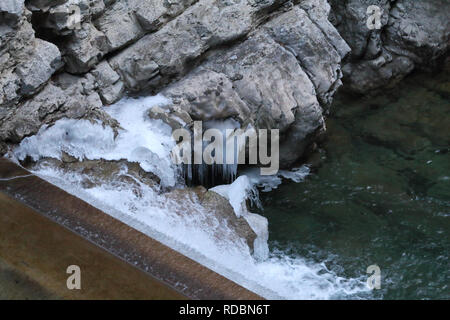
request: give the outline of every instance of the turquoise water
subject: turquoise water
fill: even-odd
[[[328,268],[345,277],[368,277],[366,270],[369,265],[377,264],[381,270],[381,289],[372,291],[368,297],[378,299],[450,299],[450,106],[450,74],[448,70],[438,75],[417,74],[410,77],[397,87],[372,97],[352,97],[341,94],[336,100],[327,121],[328,133],[326,140],[309,162],[313,165],[313,173],[302,183],[286,182],[276,190],[261,195],[264,209],[261,213],[269,219],[270,244],[272,249],[282,248],[294,256],[299,255],[316,262],[324,261]]]

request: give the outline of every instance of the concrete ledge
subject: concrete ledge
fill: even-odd
[[[45,252],[45,258],[58,260],[64,247],[69,253],[75,248],[85,247],[90,249],[90,254],[77,253],[95,260],[84,261],[85,265],[94,264],[98,260],[103,260],[97,267],[97,278],[102,278],[115,270],[119,273],[116,280],[125,277],[124,273],[139,271],[127,285],[132,286],[122,291],[136,290],[142,293],[143,298],[177,299],[185,297],[193,299],[246,299],[253,300],[263,298],[140,232],[34,175],[6,159],[0,159],[0,198],[0,242],[4,240],[9,232],[6,226],[15,224],[10,221],[28,221],[27,225],[29,229],[20,232],[33,232],[33,226],[41,231],[43,237],[46,233],[50,235],[48,246],[54,241],[57,248],[54,253]],[[99,293],[94,292],[86,298],[113,298],[118,296],[104,293],[104,297]],[[19,249],[13,247],[3,248],[1,245],[0,257]],[[115,260],[119,264],[105,274],[103,268]],[[58,244],[59,239],[69,239],[78,245],[72,245],[66,241],[61,241],[62,247]],[[31,250],[36,250],[40,246],[35,241],[29,245]],[[147,283],[154,290],[146,291],[142,283]],[[120,285],[124,280],[114,282],[120,292]],[[65,280],[68,276],[64,268],[62,276]],[[95,246],[95,250],[89,247],[88,241]],[[67,235],[68,229],[76,235]],[[19,236],[13,242],[21,241]],[[120,266],[125,260],[128,264]],[[125,298],[137,298],[132,295]],[[143,279],[139,272],[145,274]],[[75,259],[75,250],[72,255]]]

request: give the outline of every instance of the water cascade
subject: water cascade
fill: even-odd
[[[214,190],[229,200],[237,216],[244,216],[258,236],[254,244],[256,255],[252,255],[245,241],[236,238],[228,226],[220,223],[194,199],[184,199],[180,201],[169,199],[160,191],[137,180],[137,186],[121,181],[109,181],[88,187],[83,184],[86,174],[81,171],[66,171],[52,164],[45,166],[36,166],[32,169],[34,173],[136,229],[165,244],[222,275],[267,298],[316,299],[336,298],[364,294],[366,290],[364,279],[340,277],[324,265],[297,256],[293,256],[281,249],[268,251],[267,218],[248,212],[245,202],[249,196],[256,202],[255,185],[266,191],[278,187],[283,176],[299,182],[309,173],[306,167],[289,172],[280,171],[278,176],[259,176],[259,169],[243,173],[237,178],[237,164],[192,167],[183,174],[191,175],[189,181],[217,185],[227,180],[233,184],[217,186]],[[122,159],[139,164],[144,171],[151,172],[160,178],[162,185],[168,188],[184,188],[178,169],[171,159],[171,151],[176,144],[171,135],[171,128],[160,121],[148,119],[147,112],[152,106],[170,103],[162,96],[134,99],[126,98],[105,110],[120,123],[121,128],[116,138],[110,128],[84,120],[61,119],[50,127],[44,127],[34,136],[26,138],[10,155],[11,159],[22,160],[28,157],[34,160],[45,158],[63,159],[63,152],[80,160],[101,159],[114,161]],[[234,121],[211,123],[204,126],[224,129],[238,127]]]
[[[211,121],[203,122],[201,136],[204,137],[206,132],[210,130],[214,130],[217,136],[207,139],[202,139],[200,155],[201,163],[197,165],[194,161],[196,149],[195,148],[195,134],[192,138],[192,150],[194,151],[192,155],[192,164],[183,164],[182,169],[185,181],[188,186],[201,185],[209,188],[220,185],[233,183],[237,177],[238,169],[238,162],[237,151],[239,147],[237,139],[230,137],[229,132],[240,128],[240,124],[236,121],[232,119],[228,119],[223,121]],[[209,165],[205,160],[204,154],[210,143],[216,143],[223,150],[216,155],[217,149],[211,153],[213,157],[222,158],[218,162],[213,159],[209,159]],[[226,146],[229,141],[233,142],[234,155],[233,162],[227,161],[227,150]],[[216,141],[216,139],[221,139],[221,141]]]

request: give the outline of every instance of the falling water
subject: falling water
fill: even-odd
[[[223,121],[211,121],[203,122],[203,131],[210,129],[215,129],[219,131],[222,137],[222,159],[221,163],[213,162],[215,163],[209,164],[205,163],[203,155],[201,158],[203,163],[199,164],[183,164],[182,168],[185,180],[188,186],[201,185],[210,188],[218,185],[229,184],[236,180],[238,171],[238,147],[236,139],[234,139],[234,161],[231,163],[227,163],[227,152],[226,147],[229,136],[227,136],[227,130],[232,130],[239,129],[240,125],[237,121],[230,119]],[[202,154],[210,142],[210,141],[202,141]],[[192,162],[194,162],[194,155],[192,155]],[[192,145],[194,145],[194,141],[192,141]]]

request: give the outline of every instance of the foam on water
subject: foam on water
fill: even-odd
[[[265,259],[254,259],[244,241],[235,237],[234,233],[223,223],[204,210],[194,199],[188,198],[176,201],[170,199],[137,180],[141,192],[136,193],[132,186],[118,181],[109,182],[90,188],[83,188],[83,177],[82,173],[62,171],[56,168],[42,165],[34,170],[36,174],[84,200],[105,212],[249,289],[267,298],[276,299],[321,299],[353,297],[367,292],[365,284],[361,279],[343,279],[327,268],[325,264],[314,263],[297,256],[289,256],[282,250],[266,252]],[[147,98],[133,99],[125,99],[105,110],[119,121],[122,128],[115,139],[112,130],[101,125],[82,120],[60,120],[54,126],[42,128],[36,136],[27,138],[13,151],[13,156],[21,160],[30,155],[34,160],[43,157],[51,157],[60,159],[63,151],[77,158],[116,160],[125,159],[138,162],[144,170],[154,172],[169,186],[176,184],[177,170],[171,165],[170,152],[174,142],[171,140],[170,129],[161,122],[146,120],[145,114],[151,106],[170,103],[161,96]],[[216,191],[227,197],[238,215],[248,215],[250,224],[263,226],[262,220],[256,221],[250,213],[242,211],[243,200],[251,193],[258,178],[246,176],[239,177],[233,185],[217,187]],[[283,176],[298,178],[305,173],[297,171]],[[267,238],[261,237],[258,245],[267,248]],[[193,214],[179,214],[188,211]]]
[[[282,182],[282,178],[289,179],[293,181],[298,183],[302,181],[309,175],[310,171],[309,167],[305,166],[302,166],[298,168],[294,168],[290,171],[286,170],[279,170],[277,174],[268,176],[266,175],[261,175],[259,168],[249,168],[241,173],[244,174],[248,177],[252,185],[256,186],[264,192],[269,192],[277,188]]]

